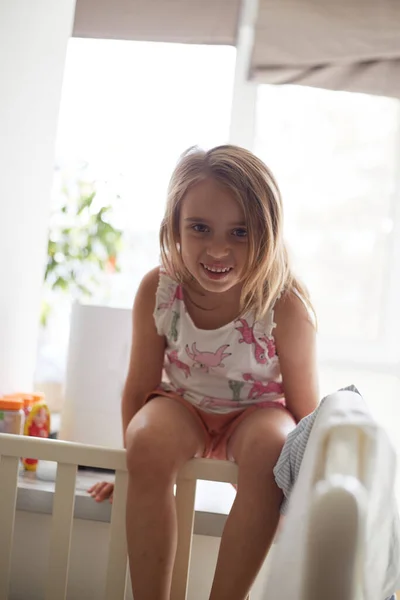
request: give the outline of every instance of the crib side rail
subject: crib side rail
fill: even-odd
[[[312,497],[303,575],[302,600],[317,600],[323,596],[327,600],[355,600],[361,597],[360,574],[362,554],[364,526],[366,521],[367,507],[366,491],[363,485],[363,477],[364,459],[363,452],[365,445],[362,432],[355,427],[341,426],[332,429],[327,437],[323,455],[324,468],[320,478],[316,483]]]

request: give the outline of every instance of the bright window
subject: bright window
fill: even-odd
[[[124,231],[124,246],[120,256],[121,274],[104,274],[102,285],[91,299],[94,303],[130,307],[142,275],[159,263],[158,229],[164,210],[168,180],[181,153],[190,146],[197,145],[207,148],[228,142],[236,51],[233,47],[188,45],[85,39],[70,39],[64,79],[56,147],[57,169],[54,194],[59,193],[59,172],[67,172],[69,177],[79,176],[82,165],[86,165],[85,177],[96,182],[99,195],[106,195],[106,202],[119,196],[114,205],[114,223]],[[48,329],[41,342],[36,377],[37,381],[63,379],[69,327],[69,300],[62,302],[56,298]]]
[[[400,392],[400,319],[397,312],[400,302],[400,258],[399,254],[400,214],[399,206],[400,174],[400,103],[394,99],[292,86],[260,86],[258,92],[255,150],[271,168],[278,180],[284,200],[286,235],[296,270],[309,288],[319,321],[319,349],[322,395],[352,383],[357,385],[378,419],[387,427],[394,440],[398,439],[400,420],[399,396]]]
[[[104,40],[72,39],[69,45],[57,140],[57,159],[61,163],[85,161],[101,186],[106,182],[120,194],[122,200],[115,205],[120,225],[124,230],[127,240],[123,271],[127,277],[117,286],[110,301],[130,305],[138,282],[143,274],[158,262],[158,229],[164,210],[168,180],[180,154],[189,147],[195,145],[210,147],[228,141],[233,80],[236,54],[234,48]]]
[[[283,194],[287,236],[298,270],[303,274],[312,294],[319,316],[321,336],[351,342],[373,343],[381,338],[384,327],[384,310],[394,228],[394,205],[398,197],[400,103],[392,99],[290,86],[282,87],[261,86],[259,92],[256,150],[275,172]]]

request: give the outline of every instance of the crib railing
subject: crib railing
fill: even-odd
[[[63,441],[5,434],[0,435],[0,600],[8,600],[11,572],[11,563],[20,460],[21,456],[57,462],[57,472],[52,517],[48,570],[45,588],[45,600],[66,600],[71,539],[74,511],[77,465],[115,470],[115,485],[111,516],[109,546],[104,600],[124,600],[127,582],[127,552],[125,530],[125,507],[128,477],[126,466],[125,451]],[[231,483],[237,483],[237,468],[233,463],[203,459],[195,459],[188,462],[179,474],[176,489],[176,497],[178,528],[178,544],[172,586],[171,600],[186,600],[193,532],[196,483],[197,479]]]

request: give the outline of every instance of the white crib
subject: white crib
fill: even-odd
[[[8,600],[11,571],[11,562],[19,467],[19,457],[24,456],[58,463],[53,507],[48,572],[45,589],[45,600],[65,600],[67,592],[70,548],[74,511],[77,465],[116,470],[114,498],[112,506],[106,580],[103,600],[124,600],[127,582],[127,553],[125,533],[125,502],[127,486],[125,451],[56,440],[43,439],[5,434],[0,435],[0,600]],[[187,463],[179,475],[176,488],[176,498],[178,522],[178,544],[172,586],[171,600],[186,600],[194,521],[194,508],[197,479],[233,483],[237,482],[237,468],[233,463],[203,459],[196,459]]]
[[[364,596],[362,590],[363,583],[364,537],[368,511],[367,495],[380,490],[383,478],[376,487],[375,475],[383,473],[386,464],[386,477],[390,489],[395,470],[393,452],[384,436],[377,436],[381,443],[368,445],[361,426],[348,426],[348,403],[355,399],[343,393],[336,402],[345,406],[345,427],[333,426],[318,438],[319,448],[312,447],[318,431],[318,423],[314,428],[303,462],[301,475],[293,492],[293,501],[273,557],[265,595],[270,600],[280,600],[283,596],[296,600],[319,600],[323,597],[329,600],[359,600],[366,597],[379,600],[379,592]],[[125,534],[125,502],[128,478],[124,451],[61,441],[0,434],[0,600],[8,600],[20,455],[58,463],[53,506],[48,572],[45,589],[45,600],[66,600],[70,548],[74,510],[77,465],[116,470],[114,500],[112,506],[106,581],[103,598],[107,600],[124,600],[127,582],[127,552]],[[233,463],[203,459],[196,459],[188,462],[179,474],[176,492],[178,523],[178,545],[170,600],[186,600],[193,533],[195,492],[197,479],[231,483],[236,483],[237,468]],[[372,588],[386,568],[385,558],[378,572],[375,564],[387,549],[387,541],[382,547],[376,546],[370,563],[375,570],[369,583]],[[384,528],[384,514],[375,511],[375,531]],[[386,521],[386,541],[390,536],[391,522]],[[308,487],[312,493],[310,497],[303,491]],[[288,594],[281,595],[286,584]],[[359,419],[357,411],[355,421]]]

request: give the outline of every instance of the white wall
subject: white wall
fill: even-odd
[[[44,596],[44,589],[49,546],[51,516],[29,512],[17,511],[16,515],[10,600],[41,600]],[[67,600],[98,600],[102,595],[104,589],[109,529],[109,524],[95,521],[75,520],[73,533],[70,566],[70,575]],[[207,600],[211,586],[220,540],[209,536],[199,536],[194,536],[188,600]],[[254,587],[251,600],[261,600],[263,583],[266,575],[268,565],[266,562]],[[130,590],[125,600],[133,600]]]
[[[1,167],[0,188],[0,279],[1,285],[0,308],[0,393],[32,389],[36,353],[40,299],[44,269],[50,195],[53,171],[54,149],[66,49],[72,29],[75,0],[8,0],[0,3],[0,162]]]

